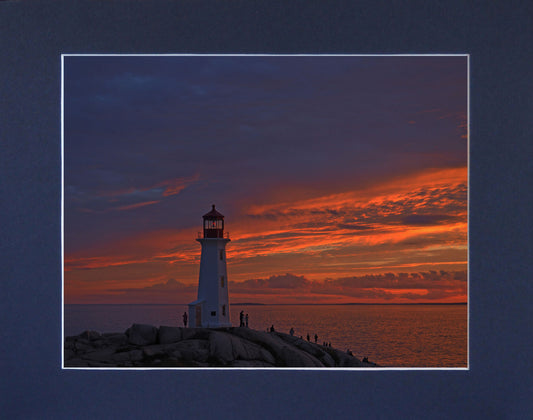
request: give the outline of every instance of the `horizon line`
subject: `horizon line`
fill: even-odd
[[[342,306],[371,305],[389,306],[410,305],[468,305],[468,302],[423,302],[401,303],[368,303],[364,302],[360,303],[355,302],[343,303],[265,303],[243,302],[231,303],[230,306],[292,306],[296,305],[301,306],[322,306],[329,305]],[[176,305],[187,306],[189,303],[117,303],[119,302],[111,303],[66,303],[65,301],[64,305],[155,305],[161,306],[166,305]]]

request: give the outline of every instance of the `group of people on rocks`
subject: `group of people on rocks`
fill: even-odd
[[[240,327],[248,327],[249,317],[249,315],[248,314],[244,314],[244,311],[241,311],[239,316],[240,320]]]
[[[316,333],[314,336],[314,342],[317,343],[318,341],[318,336]],[[307,341],[310,341],[310,336],[308,332],[307,335]]]
[[[248,327],[249,315],[244,313],[244,311],[241,311],[239,316],[240,320],[240,327]],[[188,316],[186,311],[182,315],[184,327],[187,327]],[[331,342],[323,341],[322,346],[331,348]],[[276,332],[273,323],[270,328],[267,329],[267,331],[272,332]],[[290,328],[289,335],[294,336],[295,331],[293,327]],[[318,336],[316,333],[314,336],[314,341],[316,344],[318,340]],[[347,349],[346,353],[350,355],[354,355],[353,354],[350,349]],[[309,342],[311,338],[308,332],[306,337]],[[368,358],[364,357],[362,362],[368,362]],[[299,339],[304,339],[301,335]]]
[[[327,347],[331,347],[331,342],[329,342],[323,341],[322,346]],[[293,327],[290,328],[289,334],[292,336],[294,336],[295,331]],[[314,342],[317,343],[318,343],[318,336],[316,333],[314,336]],[[309,333],[306,334],[307,341],[310,341],[311,337],[310,337]],[[271,331],[273,331],[273,325],[271,328]],[[303,339],[302,335],[301,337],[300,335],[300,339]]]

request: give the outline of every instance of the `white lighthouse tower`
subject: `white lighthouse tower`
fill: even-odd
[[[229,305],[225,246],[230,240],[228,235],[224,236],[224,216],[215,209],[213,204],[212,210],[203,216],[203,236],[196,239],[202,246],[197,300],[189,304],[189,313],[190,327],[231,327]]]

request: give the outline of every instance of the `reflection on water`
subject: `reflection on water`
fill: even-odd
[[[350,349],[358,358],[366,357],[382,366],[399,367],[467,367],[467,305],[277,305],[245,306],[233,305],[231,309],[232,323],[238,327],[240,310],[249,314],[249,327],[265,331],[272,325],[279,331],[288,333],[291,327],[295,329],[295,335],[305,337],[309,333],[314,342],[314,335],[318,334],[318,343],[331,342],[332,346],[344,350]],[[145,323],[155,325],[182,326],[182,313],[187,310],[187,305],[65,305],[65,336],[74,335],[89,329],[105,332],[123,331],[133,323]]]

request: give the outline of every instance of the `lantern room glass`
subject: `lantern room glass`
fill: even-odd
[[[205,218],[204,221],[204,238],[223,238],[224,223],[223,219],[218,219]]]

